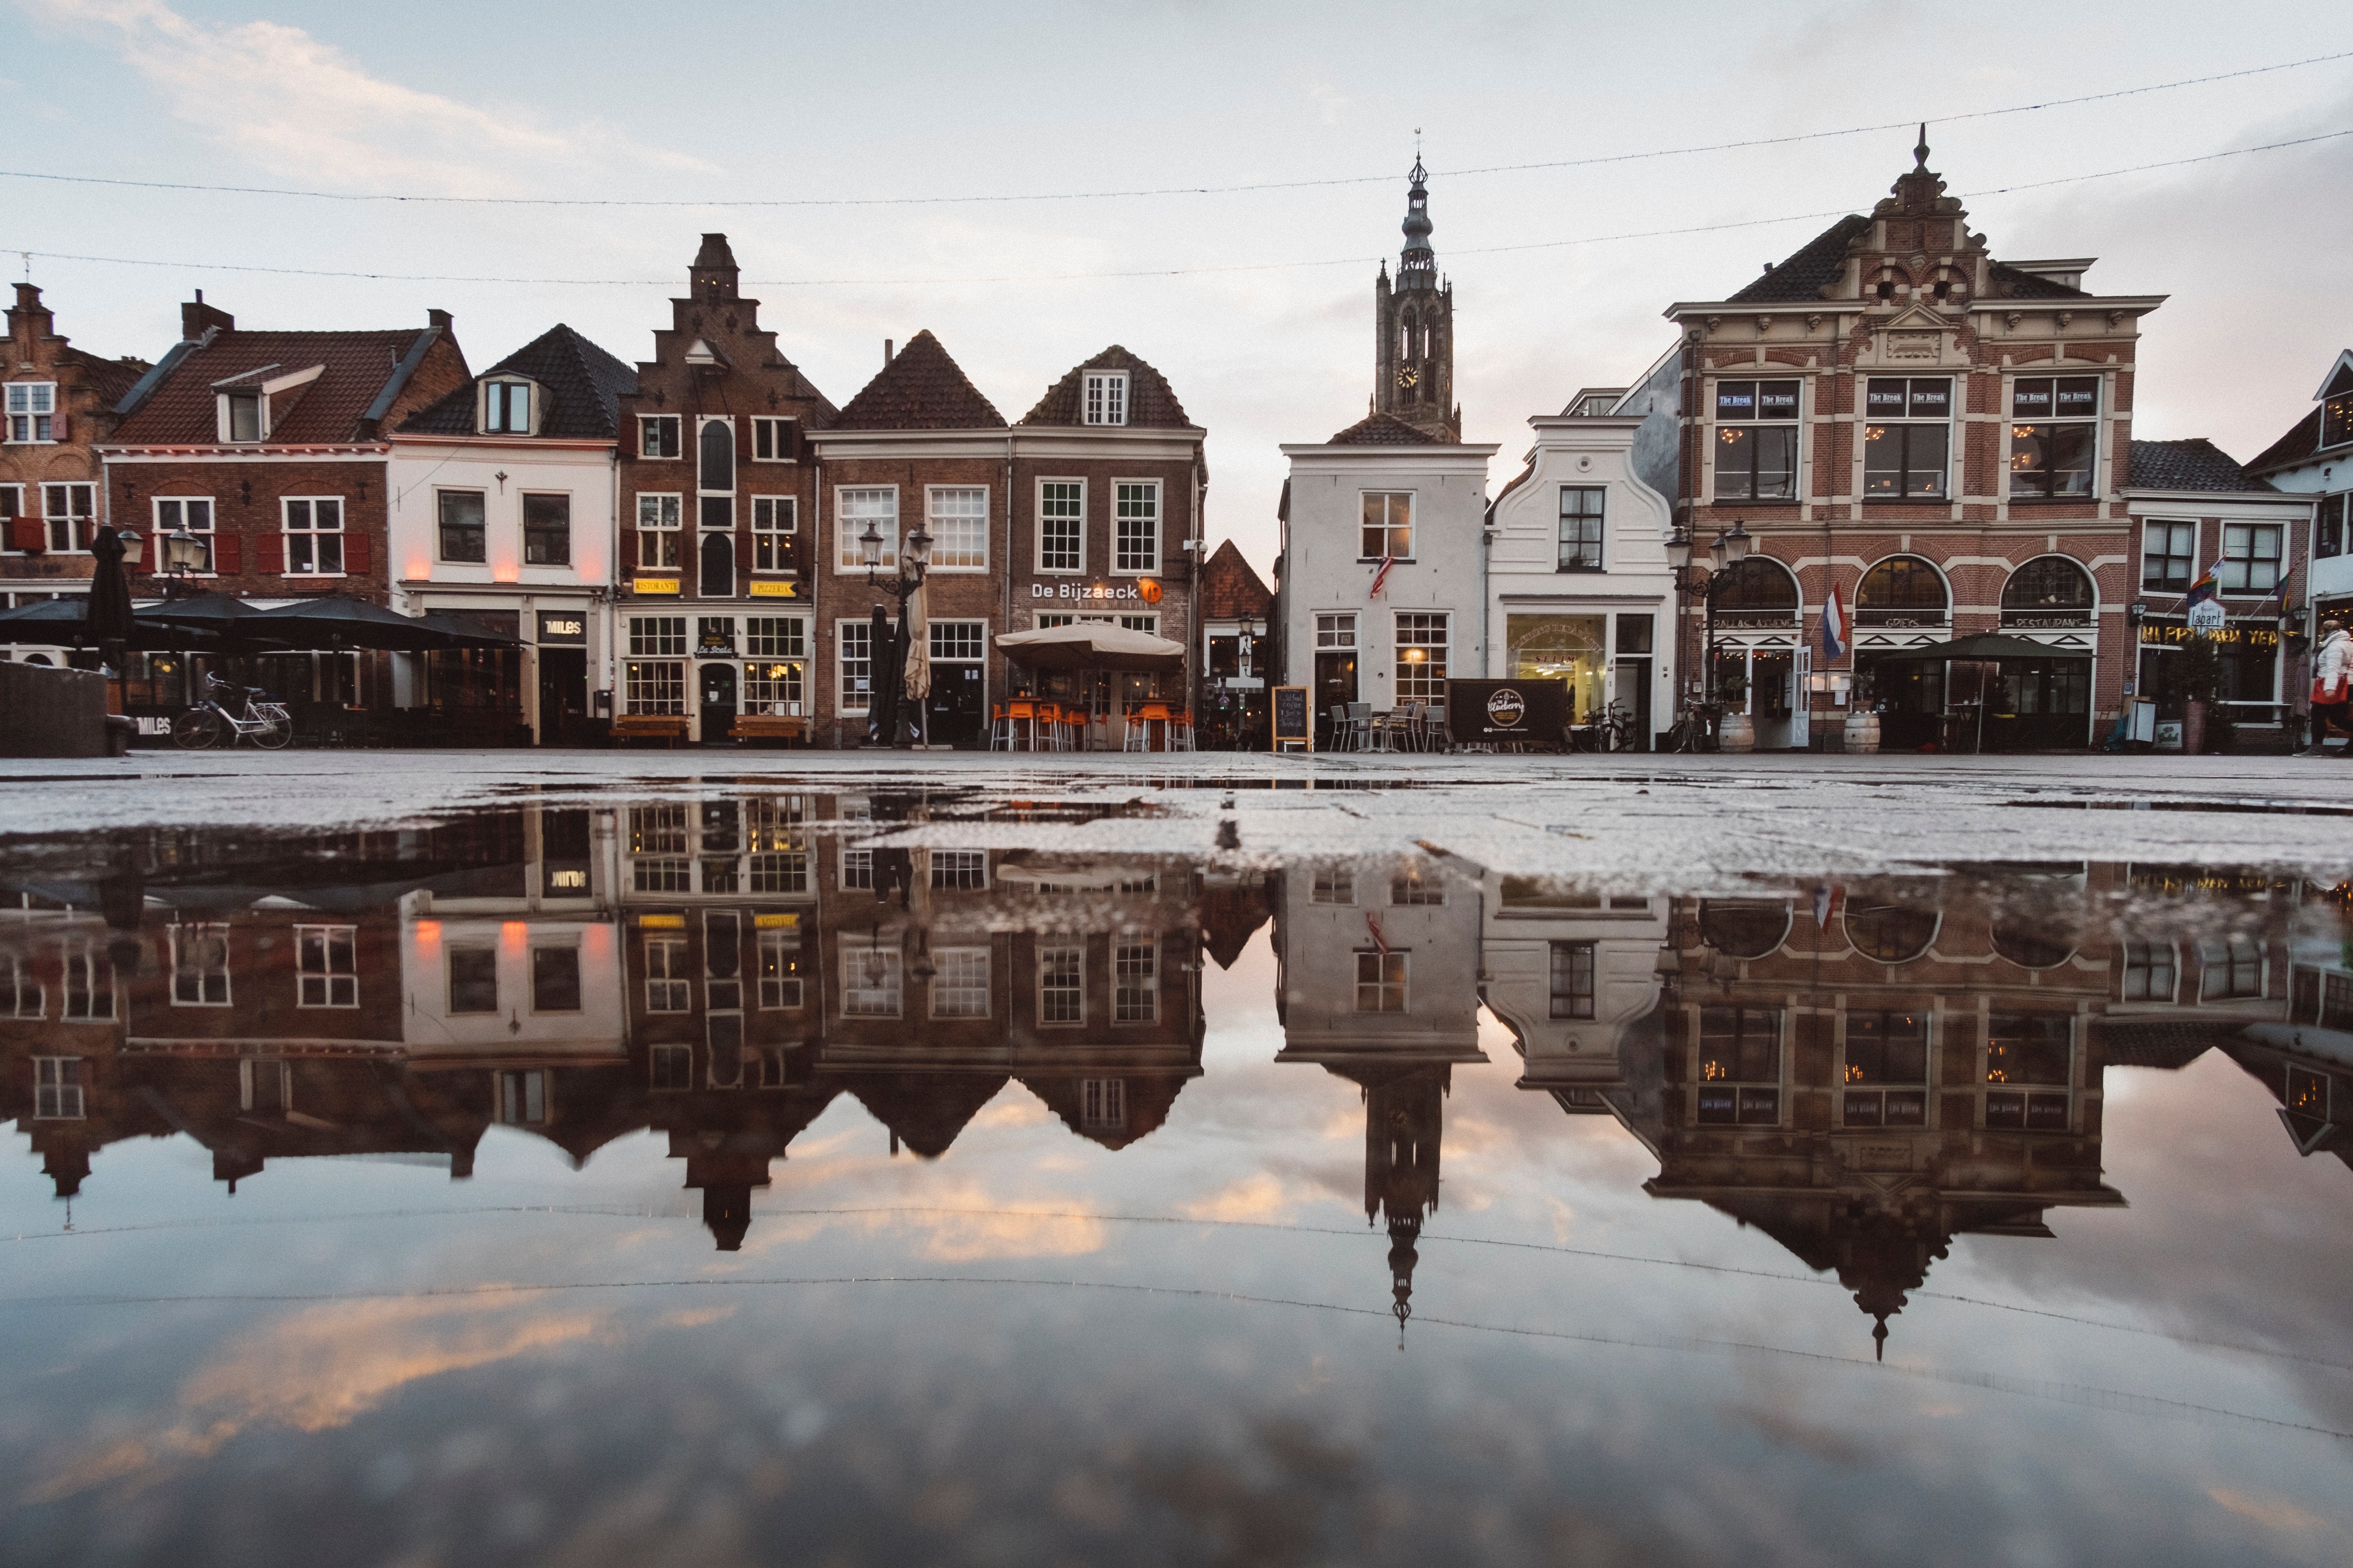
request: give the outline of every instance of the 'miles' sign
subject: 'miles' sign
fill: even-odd
[[[1456,679],[1447,682],[1447,720],[1450,738],[1457,744],[1553,746],[1559,743],[1569,719],[1568,682],[1559,679],[1509,680]]]

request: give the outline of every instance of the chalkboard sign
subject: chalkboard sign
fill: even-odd
[[[1279,752],[1293,747],[1313,750],[1311,712],[1308,688],[1302,686],[1284,686],[1273,688],[1272,749]]]
[[[1451,679],[1447,682],[1447,720],[1451,739],[1457,744],[1508,744],[1557,746],[1569,720],[1568,682],[1561,679],[1509,680]]]

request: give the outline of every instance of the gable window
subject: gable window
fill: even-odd
[[[987,565],[988,491],[982,488],[933,488],[927,491],[927,528],[935,540],[929,563],[934,571],[985,570]]]
[[[2349,500],[2353,501],[2353,495],[2340,493],[2322,499],[2317,510],[2314,554],[2319,558],[2334,557],[2343,552]]]
[[[344,572],[344,544],[343,531],[343,501],[336,498],[301,498],[284,500],[285,574],[339,575]]]
[[[2198,529],[2196,521],[2159,521],[2145,523],[2142,587],[2147,590],[2186,591],[2193,580]]]
[[[1557,572],[1598,572],[1603,569],[1603,532],[1605,489],[1600,487],[1565,486],[1560,489],[1559,506]]]
[[[88,552],[95,530],[95,485],[87,483],[47,483],[41,487],[49,552]]]
[[[56,408],[55,383],[9,383],[5,389],[6,441],[13,444],[52,442]]]
[[[1115,485],[1115,517],[1116,528],[1114,572],[1121,574],[1149,574],[1159,571],[1160,487],[1156,481],[1121,482]]]
[[[484,384],[484,432],[489,433],[530,434],[533,429],[531,384],[522,382],[492,381]]]
[[[2327,398],[2323,406],[2320,446],[2325,448],[2353,440],[2353,395],[2342,395]]]
[[[153,504],[156,534],[160,537],[184,531],[201,544],[203,554],[198,574],[211,574],[214,570],[214,505],[211,498],[156,498]],[[157,547],[150,557],[160,564],[163,552]]]
[[[1092,371],[1085,373],[1083,422],[1090,426],[1124,426],[1127,422],[1128,375],[1124,372]]]
[[[175,1006],[227,1006],[231,1005],[228,927],[216,924],[191,924],[172,927],[169,932],[172,964],[172,1004]]]
[[[797,531],[797,498],[786,496],[754,496],[752,500],[752,518],[754,573],[770,574],[789,573],[795,570],[793,537]]]
[[[1347,867],[1317,868],[1311,890],[1311,903],[1345,906],[1353,905],[1355,899],[1353,870]]]
[[[1444,906],[1444,881],[1433,877],[1426,877],[1420,865],[1409,865],[1390,879],[1389,902],[1394,907]]]
[[[1083,569],[1083,482],[1075,480],[1049,480],[1040,482],[1039,507],[1039,570],[1042,573],[1078,573]]]
[[[1715,495],[1717,500],[1789,500],[1795,497],[1799,433],[1799,381],[1718,382],[1715,394]]]
[[[437,495],[440,559],[447,563],[480,563],[487,561],[485,493],[478,491],[443,490]]]
[[[263,435],[263,400],[259,393],[224,393],[221,401],[224,438],[229,443],[249,443],[261,441]]]
[[[754,417],[751,421],[753,439],[753,460],[764,462],[785,462],[793,460],[793,419],[779,417]]]
[[[1853,1010],[1847,1016],[1842,1118],[1848,1126],[1924,1126],[1926,1098],[1928,1023],[1925,1012],[1892,1010]]]
[[[1041,948],[1038,956],[1039,974],[1039,1022],[1044,1025],[1080,1025],[1084,1019],[1083,980],[1083,950],[1074,946]]]
[[[1081,1121],[1083,1128],[1104,1131],[1124,1131],[1126,1125],[1124,1107],[1124,1080],[1116,1079],[1087,1079],[1081,1081]]]
[[[2100,378],[2096,376],[2021,378],[2013,383],[2009,482],[2012,497],[2068,498],[2092,496],[2099,406]]]
[[[1355,1010],[1359,1013],[1404,1013],[1408,1011],[1409,982],[1408,952],[1370,949],[1355,952],[1356,974]]]
[[[356,993],[355,926],[296,926],[295,932],[298,965],[298,1005],[306,1008],[354,1008],[359,1005]]]
[[[1779,1120],[1780,1047],[1782,1014],[1779,1010],[1740,1006],[1709,1006],[1700,1009],[1700,1046],[1695,1073],[1697,1081],[1695,1120],[1701,1125],[1778,1125]]]
[[[639,416],[640,432],[638,456],[647,458],[677,458],[681,454],[681,416],[676,415]]]
[[[2229,523],[2224,526],[2223,566],[2219,585],[2223,593],[2269,595],[2279,583],[2284,530],[2280,525]]]
[[[843,572],[863,572],[867,566],[860,539],[870,522],[874,525],[883,540],[878,569],[886,573],[896,572],[898,542],[897,492],[894,488],[840,489],[837,503],[837,567]]]
[[[533,565],[568,565],[571,562],[571,512],[568,494],[525,493],[522,497],[523,563]]]
[[[1359,561],[1366,562],[1414,560],[1411,493],[1366,492],[1362,496]]]
[[[1596,1016],[1596,942],[1557,942],[1550,943],[1550,1017],[1556,1019],[1590,1019]]]
[[[1871,378],[1866,381],[1863,495],[1867,499],[1942,500],[1947,495],[1952,383],[1949,378]]]
[[[74,1057],[37,1057],[33,1058],[35,1073],[35,1119],[39,1120],[77,1120],[84,1118],[84,1058]]]
[[[677,569],[681,562],[681,496],[674,494],[640,494],[638,498],[638,565],[640,570]]]

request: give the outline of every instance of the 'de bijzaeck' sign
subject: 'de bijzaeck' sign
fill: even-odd
[[[1457,744],[1517,744],[1553,745],[1559,742],[1570,715],[1567,681],[1557,679],[1512,680],[1451,679],[1447,682],[1447,720],[1451,739]]]
[[[1158,605],[1163,595],[1161,585],[1156,580],[1146,578],[1120,583],[1032,582],[1029,594],[1032,599],[1081,603]]]

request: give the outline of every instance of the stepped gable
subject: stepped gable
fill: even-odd
[[[1440,438],[1390,414],[1377,412],[1329,437],[1326,445],[1397,445],[1400,446],[1444,444]]]
[[[254,384],[322,365],[322,374],[273,414],[269,446],[337,444],[376,439],[374,425],[446,327],[436,325],[418,330],[342,331],[219,330],[188,348],[109,438],[114,446],[214,446],[218,444],[217,386],[243,382]]]
[[[1231,620],[1246,614],[1262,619],[1270,616],[1275,597],[1230,539],[1221,543],[1202,569],[1199,589],[1200,616],[1207,620]]]
[[[2204,437],[2175,440],[2131,440],[2127,480],[2132,488],[2236,493],[2274,490],[2274,487],[2251,473]]]
[[[1117,370],[1129,374],[1127,427],[1190,428],[1190,421],[1168,382],[1155,368],[1116,343],[1069,371],[1018,423],[1025,426],[1080,426],[1083,422],[1082,400],[1084,374],[1089,371]]]
[[[1008,427],[1005,418],[973,384],[930,330],[920,331],[838,414],[833,429],[958,430]]]
[[[503,374],[525,377],[543,387],[546,396],[540,422],[540,436],[562,438],[615,438],[619,432],[618,400],[637,391],[636,370],[567,326],[560,324],[480,374],[475,381]],[[409,416],[399,427],[406,434],[472,435],[476,428],[475,383],[470,382]]]

